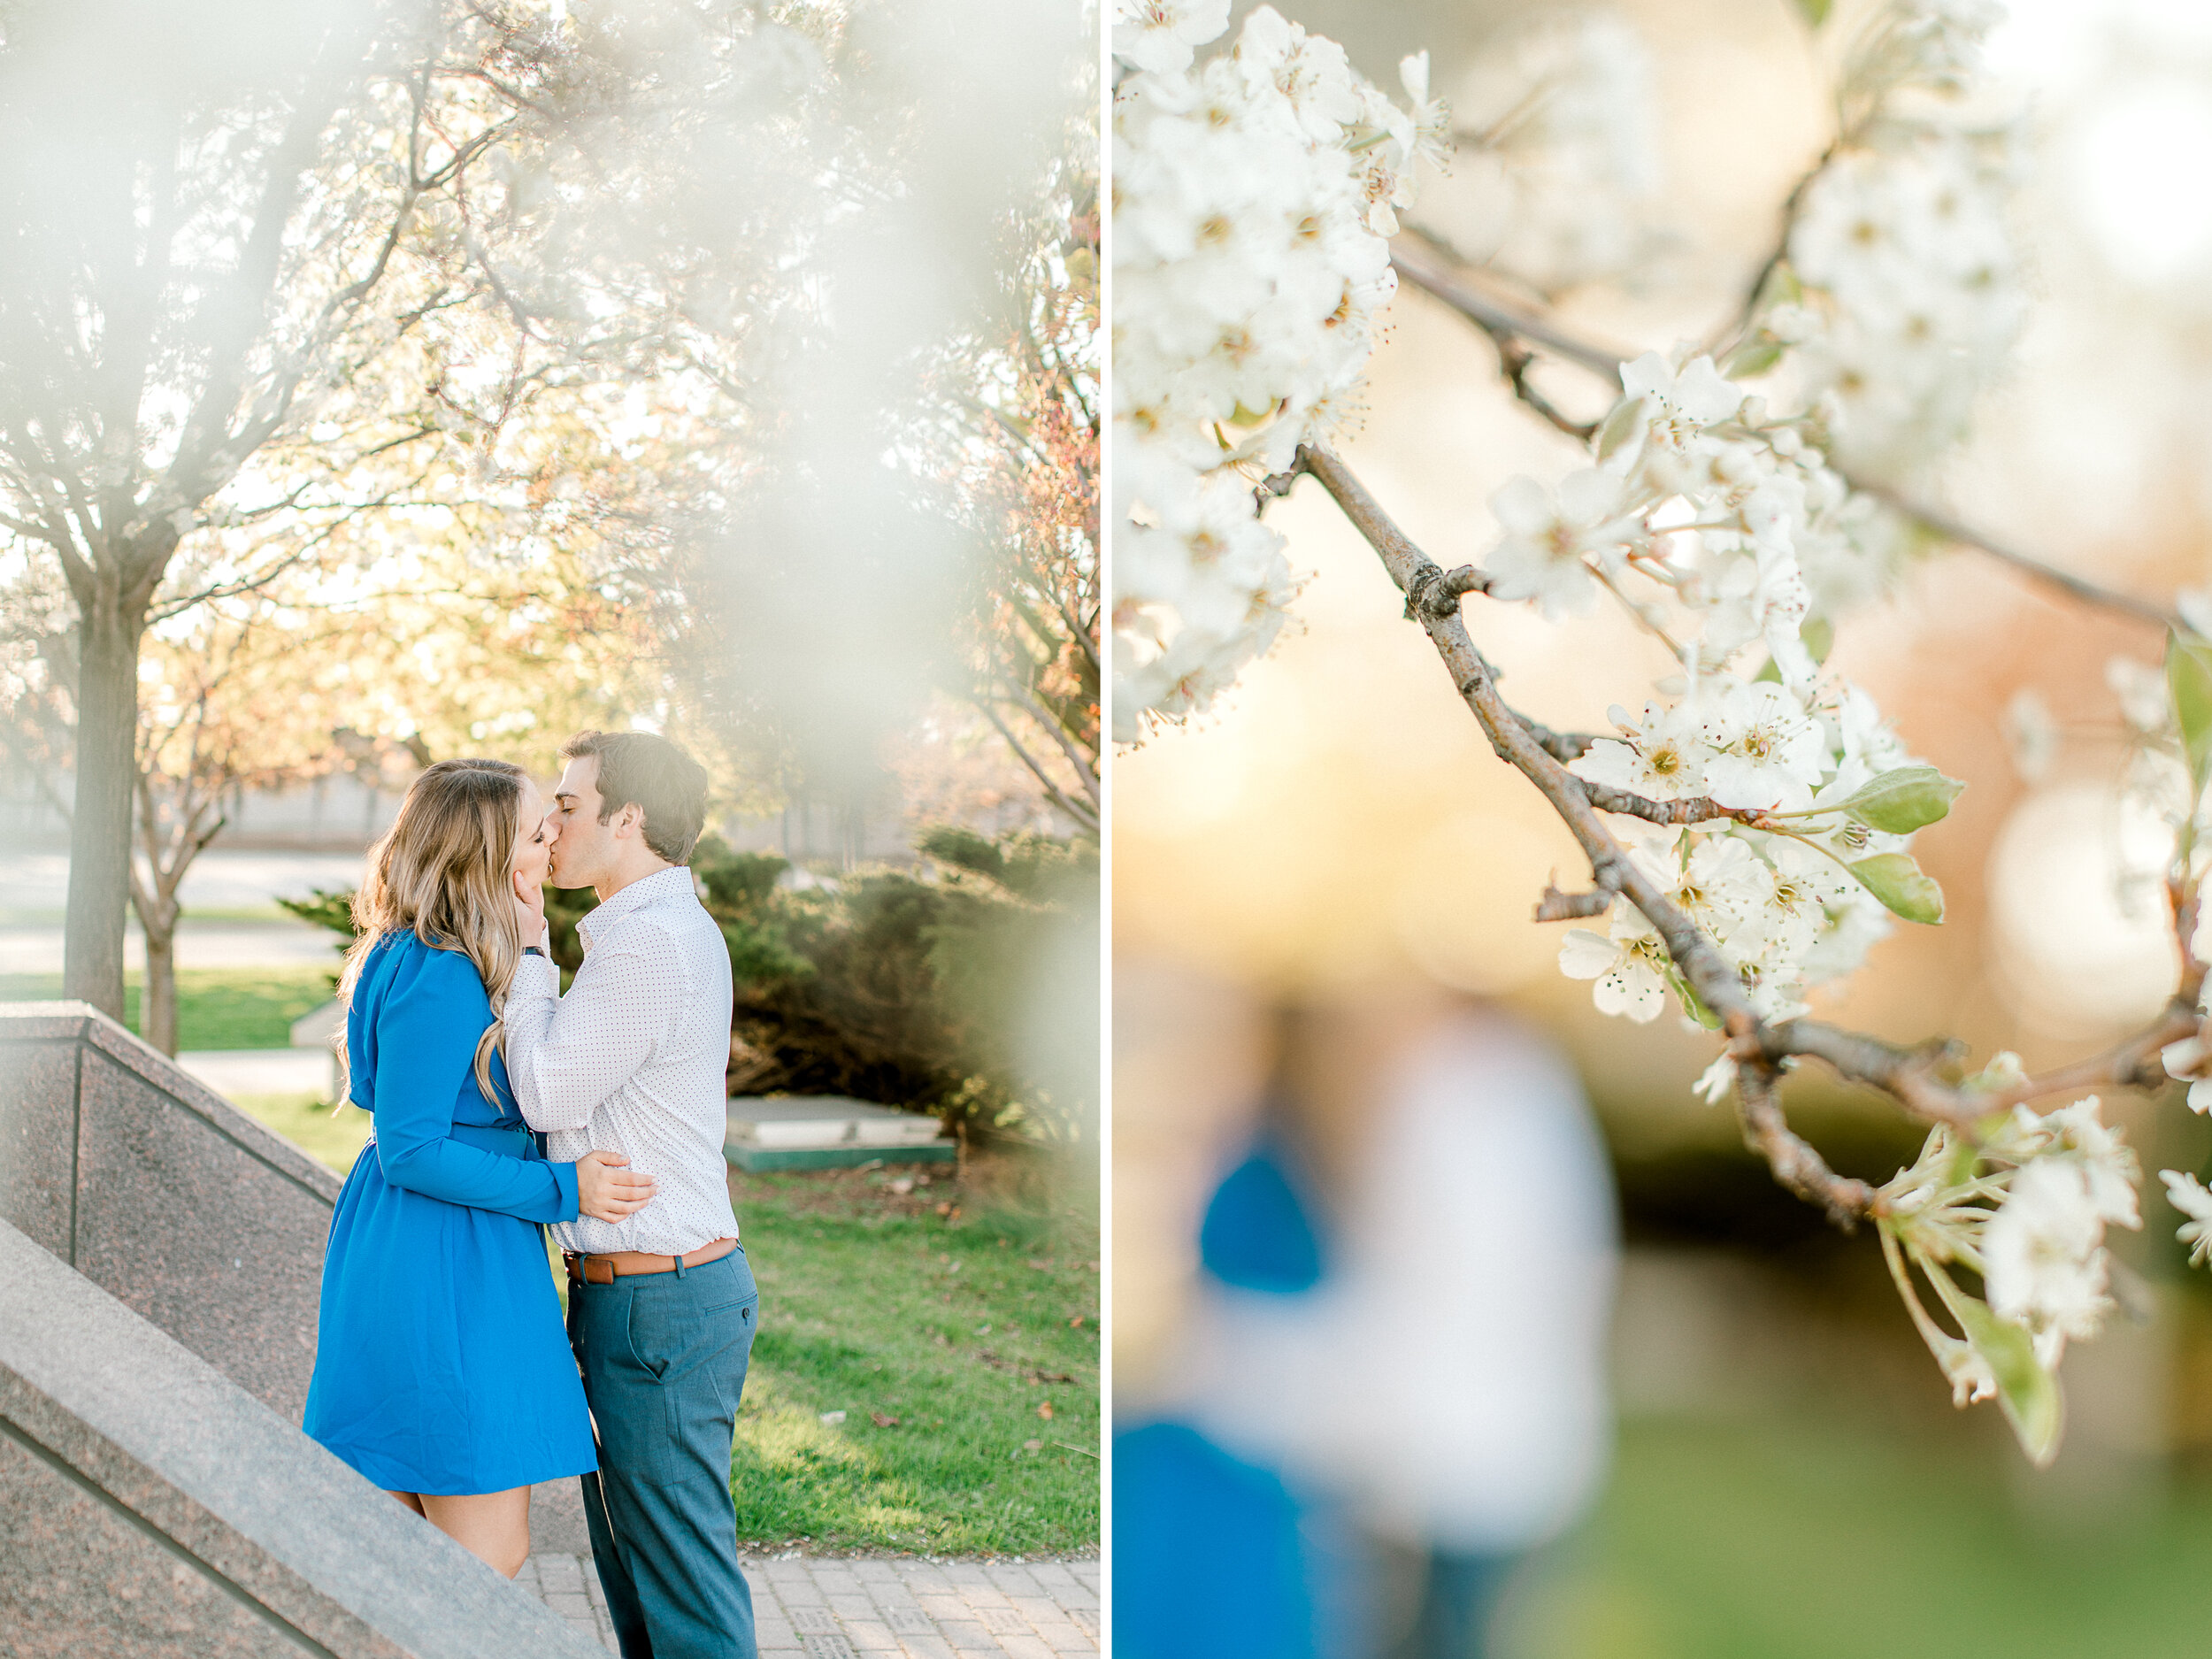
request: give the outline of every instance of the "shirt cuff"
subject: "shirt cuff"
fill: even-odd
[[[511,1000],[518,995],[558,1000],[559,993],[559,969],[549,957],[526,953],[520,958],[508,994]]]
[[[576,1165],[572,1163],[548,1163],[547,1167],[551,1171],[559,1190],[560,1212],[551,1219],[557,1224],[572,1222],[579,1218],[580,1206]]]

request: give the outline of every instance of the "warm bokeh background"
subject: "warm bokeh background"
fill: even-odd
[[[1615,1159],[1629,1251],[1616,1349],[1624,1432],[1617,1475],[1595,1522],[1533,1566],[1508,1609],[1519,1651],[1580,1656],[1859,1652],[1877,1624],[1884,1652],[1956,1651],[2193,1653],[2191,1621],[2212,1608],[2212,1302],[2177,1263],[2170,1210],[2146,1193],[2147,1236],[2121,1238],[2147,1315],[2068,1357],[2073,1438],[2055,1471],[2030,1475],[1987,1406],[1960,1417],[1885,1282],[1871,1239],[1838,1240],[1741,1153],[1731,1117],[1689,1093],[1716,1046],[1707,1034],[1604,1019],[1554,964],[1563,929],[1528,920],[1547,877],[1579,887],[1587,869],[1539,796],[1490,753],[1372,553],[1310,483],[1269,512],[1306,572],[1302,624],[1204,719],[1119,757],[1114,780],[1116,1386],[1118,1411],[1141,1414],[1190,1302],[1197,1209],[1253,1119],[1262,1005],[1282,994],[1340,1000],[1430,979],[1511,1004],[1568,1048],[1598,1109]],[[2001,89],[2025,111],[2032,170],[2017,203],[2033,307],[2011,377],[1986,398],[1943,491],[1961,517],[2069,569],[2148,596],[2211,582],[2212,10],[2185,0],[2022,0],[1991,44]],[[1868,687],[1915,752],[1970,785],[1949,818],[1915,847],[1949,902],[1941,928],[1899,927],[1821,1015],[1902,1041],[1945,1033],[2039,1064],[2090,1049],[2153,1011],[2171,987],[2175,952],[2154,889],[2132,883],[2117,786],[2124,749],[2108,659],[2158,660],[2157,630],[2071,604],[1979,553],[1954,550],[1923,562],[1890,599],[1849,618],[1830,665]],[[1678,234],[1636,278],[1566,295],[1562,311],[1585,334],[1642,348],[1704,335],[1731,311],[1775,235],[1778,204],[1827,137],[1817,50],[1785,0],[1636,0],[1620,6],[1652,57],[1665,149],[1654,219]],[[1498,534],[1486,500],[1513,473],[1556,477],[1576,449],[1509,399],[1487,342],[1434,302],[1406,292],[1372,365],[1370,415],[1343,452],[1402,526],[1443,565],[1481,560]],[[1475,600],[1469,620],[1517,707],[1557,727],[1602,729],[1609,703],[1639,703],[1668,660],[1611,611],[1566,626]],[[1288,11],[1383,81],[1402,52],[1431,46],[1446,96],[1473,51],[1549,7],[1314,0]],[[1884,1179],[1920,1139],[1892,1110],[1804,1077],[1792,1085],[1793,1110],[1843,1168]],[[2150,1168],[2200,1166],[2212,1139],[2174,1095],[2108,1102]],[[2015,768],[2003,717],[2024,688],[2057,714],[2065,741],[2033,783]],[[1562,367],[1543,381],[1578,411],[1601,407],[1590,381]]]

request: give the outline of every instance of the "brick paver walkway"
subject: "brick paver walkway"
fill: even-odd
[[[760,1659],[855,1659],[870,1655],[919,1659],[1037,1659],[1096,1652],[1099,1634],[1098,1561],[1030,1562],[786,1556],[746,1558],[744,1567],[754,1599]],[[588,1555],[534,1554],[516,1580],[609,1649],[616,1650],[598,1579]]]

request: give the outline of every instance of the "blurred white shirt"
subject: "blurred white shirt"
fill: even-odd
[[[1570,1527],[1594,1498],[1609,1465],[1613,1432],[1606,1362],[1619,1256],[1614,1200],[1604,1150],[1578,1079],[1539,1034],[1502,1016],[1471,1011],[1431,1031],[1407,1053],[1386,1085],[1359,1179],[1325,1238],[1325,1276],[1315,1291],[1287,1297],[1233,1289],[1209,1279],[1197,1308],[1179,1404],[1227,1449],[1313,1483],[1351,1504],[1377,1530],[1454,1550],[1513,1553]]]

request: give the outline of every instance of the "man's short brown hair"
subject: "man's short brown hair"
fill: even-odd
[[[643,839],[653,853],[676,865],[686,863],[703,828],[710,780],[706,770],[673,743],[657,734],[641,732],[610,733],[585,731],[569,739],[558,751],[564,761],[591,756],[598,761],[596,786],[602,798],[598,821],[604,824],[625,805],[636,804],[643,816]]]

